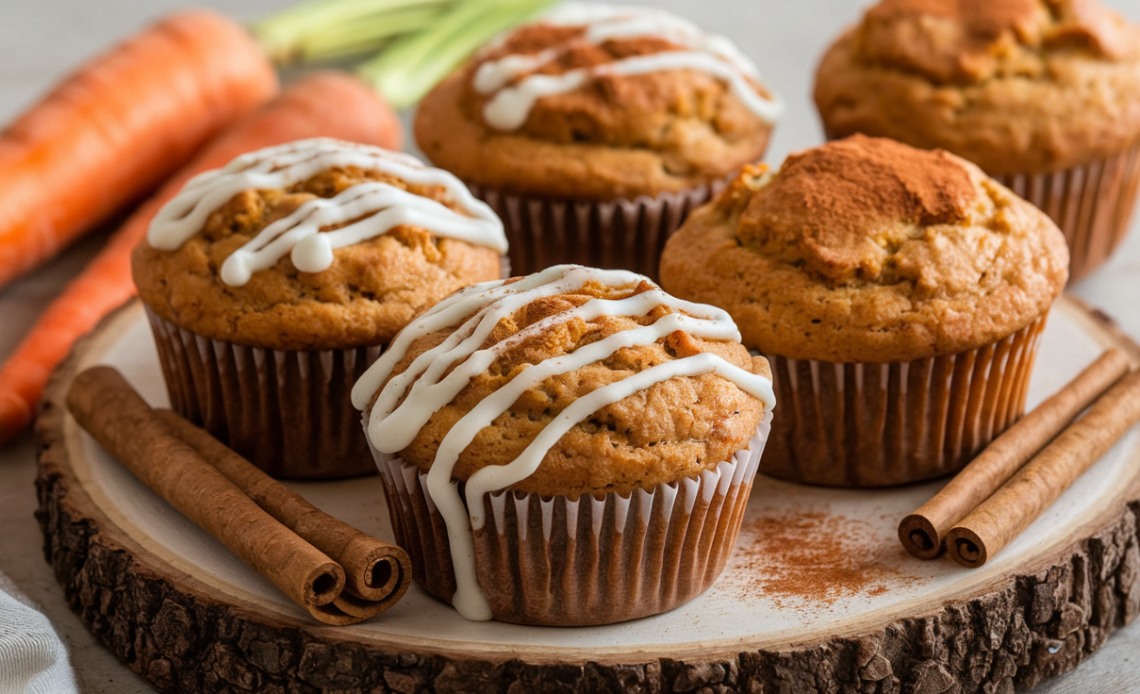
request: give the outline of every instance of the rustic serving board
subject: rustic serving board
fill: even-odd
[[[61,404],[74,373],[96,363],[114,364],[154,405],[166,404],[165,389],[141,306],[132,302],[104,321],[54,374],[38,417],[40,518],[46,553],[72,607],[111,651],[163,691],[510,692],[826,692],[1003,693],[1030,688],[1077,665],[1140,612],[1140,431],[1134,429],[1022,536],[985,567],[971,572],[948,561],[920,562],[904,554],[895,537],[896,522],[939,489],[938,482],[890,490],[828,490],[758,478],[736,552],[718,583],[704,595],[671,613],[625,624],[567,629],[470,622],[414,586],[400,605],[368,623],[337,628],[317,624],[221,546],[149,491],[80,429]],[[1063,296],[1049,320],[1031,387],[1030,407],[1064,384],[1108,346],[1122,347],[1140,364],[1140,349],[1101,314]],[[375,478],[289,485],[329,512],[381,538],[392,538],[381,483]]]

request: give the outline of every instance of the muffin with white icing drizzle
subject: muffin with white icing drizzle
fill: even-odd
[[[708,588],[720,573],[733,546],[774,405],[767,361],[749,356],[728,313],[717,308],[676,300],[636,273],[558,265],[535,275],[463,289],[429,310],[402,331],[353,389],[353,403],[365,412],[366,430],[385,481],[397,541],[412,554],[415,580],[431,593],[453,604],[466,618],[567,626],[624,621],[673,609]]]
[[[196,177],[155,217],[146,240],[133,252],[132,273],[153,327],[173,407],[273,474],[288,477],[339,477],[370,472],[373,466],[348,393],[354,381],[402,327],[431,305],[460,288],[500,277],[506,242],[499,219],[451,174],[425,166],[410,156],[326,138],[300,141],[243,155],[225,167]]]
[[[687,20],[656,9],[570,3],[561,5],[537,22],[522,27],[490,44],[422,99],[414,121],[417,144],[433,163],[455,173],[502,215],[512,247],[510,259],[516,272],[533,272],[561,261],[630,269],[653,276],[661,246],[691,208],[708,200],[714,186],[743,166],[761,158],[782,104],[760,81],[755,65],[724,37],[705,34]]]

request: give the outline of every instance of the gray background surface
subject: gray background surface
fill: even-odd
[[[789,152],[819,143],[823,137],[810,99],[811,81],[817,59],[833,36],[845,25],[856,20],[864,3],[852,0],[701,0],[659,0],[651,3],[687,16],[709,30],[727,35],[758,63],[768,85],[785,97],[788,110],[778,126],[767,159],[776,164]],[[3,0],[0,4],[0,123],[7,122],[76,65],[167,12],[193,0],[53,0],[46,2]],[[154,690],[107,653],[67,608],[61,591],[42,555],[40,533],[32,515],[35,508],[34,453],[31,437],[26,435],[14,445],[0,449],[0,569],[44,609],[68,646],[82,691],[93,694],[132,694]],[[7,356],[49,301],[107,239],[105,231],[88,238],[50,264],[0,292],[0,357]],[[1140,691],[1140,622],[1116,633],[1103,649],[1071,674],[1036,689],[1035,694],[1114,694]],[[1069,290],[1113,316],[1132,336],[1140,335],[1140,222],[1134,219],[1132,234],[1106,267]],[[198,1],[192,4],[214,6],[241,20],[250,21],[292,4],[287,0]],[[1106,0],[1108,4],[1140,22],[1140,0]]]

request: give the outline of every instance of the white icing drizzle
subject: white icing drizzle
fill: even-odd
[[[781,115],[783,106],[779,99],[762,97],[749,80],[760,80],[756,66],[725,37],[705,34],[691,22],[666,12],[645,8],[568,3],[554,10],[543,21],[554,26],[583,26],[587,29],[579,41],[597,45],[609,40],[650,36],[663,38],[685,49],[632,57],[592,67],[570,70],[558,75],[528,74],[556,59],[565,48],[551,48],[529,55],[512,54],[482,63],[474,74],[473,86],[478,93],[491,96],[484,108],[484,120],[493,128],[508,131],[521,127],[539,98],[575,90],[591,80],[604,75],[629,75],[672,70],[690,69],[704,72],[726,82],[733,93],[759,118],[772,124]]]
[[[736,367],[714,354],[701,354],[669,361],[599,388],[580,398],[556,416],[516,459],[505,465],[485,467],[466,480],[466,508],[451,475],[458,458],[479,432],[508,410],[525,391],[550,378],[607,358],[622,347],[652,344],[679,329],[704,339],[739,341],[740,335],[729,314],[715,307],[681,301],[656,288],[621,300],[593,299],[580,306],[545,318],[488,347],[482,347],[494,326],[504,317],[540,298],[578,290],[590,282],[615,287],[635,286],[646,278],[628,271],[605,271],[575,266],[556,266],[507,285],[502,281],[484,283],[453,294],[405,328],[355,385],[352,395],[355,406],[364,411],[375,396],[366,429],[372,445],[381,453],[394,454],[408,446],[433,414],[453,400],[468,383],[514,345],[574,319],[593,320],[602,316],[643,316],[662,304],[676,310],[645,326],[619,332],[567,354],[527,367],[456,422],[441,442],[426,480],[427,491],[446,522],[457,586],[453,604],[464,617],[474,620],[491,619],[490,608],[477,583],[472,532],[484,526],[483,495],[507,488],[533,474],[551,447],[571,428],[597,410],[673,377],[716,373],[762,401],[769,410],[775,405],[771,380]],[[422,353],[401,373],[387,379],[415,340],[449,326],[457,329],[440,344]]]
[[[309,200],[287,216],[270,224],[224,260],[219,276],[229,286],[243,286],[254,272],[270,268],[287,254],[299,271],[316,273],[328,269],[333,261],[333,250],[383,235],[399,225],[415,225],[435,234],[506,252],[507,242],[501,221],[488,206],[473,197],[466,187],[450,173],[426,166],[414,157],[369,146],[323,138],[298,141],[239,156],[223,168],[197,175],[154,217],[146,238],[152,247],[174,251],[201,230],[210,214],[245,190],[287,188],[328,169],[352,167],[385,173],[412,184],[442,187],[469,216],[461,214],[436,201],[383,182],[368,182],[351,186],[334,197]],[[345,224],[336,230],[321,232],[321,228]]]

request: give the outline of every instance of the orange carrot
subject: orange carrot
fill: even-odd
[[[199,10],[176,13],[91,61],[64,80],[0,134],[0,286],[32,268],[119,209],[146,194],[191,157],[208,139],[273,96],[277,90],[277,76],[256,42],[238,25],[216,12]]]
[[[151,219],[164,204],[178,192],[189,178],[205,170],[219,168],[241,153],[298,139],[325,136],[399,149],[401,144],[401,125],[392,110],[366,84],[344,73],[314,73],[286,89],[278,98],[216,138],[193,160],[129,218],[81,275],[74,279],[42,315],[39,321],[0,370],[0,445],[12,439],[31,422],[33,409],[54,366],[66,356],[73,342],[136,292],[130,274],[130,256],[134,247],[144,238]]]

